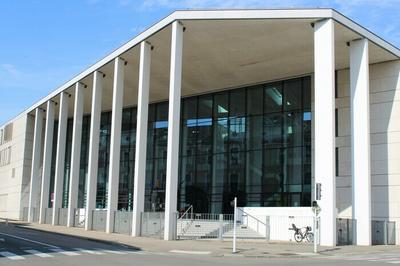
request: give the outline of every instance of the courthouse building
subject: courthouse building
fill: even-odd
[[[60,224],[60,210],[65,210],[66,226],[73,226],[76,209],[84,210],[85,230],[91,230],[93,210],[105,210],[106,232],[114,232],[115,212],[119,210],[132,212],[132,236],[140,236],[141,212],[165,212],[164,240],[175,239],[176,213],[192,205],[195,213],[232,214],[231,200],[236,196],[240,207],[284,209],[291,216],[291,210],[310,209],[315,199],[321,208],[321,245],[337,245],[337,218],[350,218],[355,220],[355,244],[371,245],[371,220],[400,222],[400,50],[355,22],[332,9],[278,9],[273,10],[201,10],[177,11],[158,22],[60,87],[0,127],[0,217],[22,219],[26,208],[29,222]],[[321,196],[316,198],[316,184],[321,186]],[[397,228],[396,241],[400,238]]]

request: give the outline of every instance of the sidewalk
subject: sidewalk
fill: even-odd
[[[358,255],[385,252],[397,252],[400,250],[398,246],[373,246],[365,247],[351,246],[329,247],[319,247],[319,254],[313,254],[313,245],[309,244],[303,244],[273,241],[268,242],[264,240],[237,240],[237,253],[232,255],[232,240],[189,240],[167,241],[159,239],[143,237],[132,237],[128,235],[118,234],[108,234],[104,232],[94,231],[86,231],[81,228],[70,228],[63,226],[53,226],[45,224],[32,224],[21,222],[10,222],[10,225],[19,226],[25,228],[73,236],[90,240],[125,245],[134,248],[149,252],[158,253],[164,253],[169,252],[217,256],[235,256],[258,257],[298,257],[321,256],[327,256],[341,254],[351,254]]]

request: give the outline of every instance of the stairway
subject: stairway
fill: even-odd
[[[239,225],[237,227],[236,233],[236,237],[239,239],[265,239],[265,236],[262,235],[252,229],[242,225],[243,226]],[[232,225],[232,229],[223,234],[223,238],[233,238],[233,227]]]
[[[178,223],[177,232],[181,239],[182,238],[186,238],[184,239],[191,238],[189,239],[204,238],[217,238],[218,236],[218,231],[220,226],[220,222],[219,221],[195,220],[179,220]]]
[[[177,233],[180,239],[191,239],[214,238],[219,238],[220,221],[206,220],[187,220],[183,219],[178,221],[177,228]],[[253,230],[243,225],[238,224],[236,234],[237,238],[242,239],[264,239],[265,237]],[[233,238],[233,223],[230,221],[223,221],[223,238]]]

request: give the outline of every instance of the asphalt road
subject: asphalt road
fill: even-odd
[[[132,247],[94,241],[68,236],[43,232],[9,225],[0,224],[0,265],[30,265],[34,266],[59,265],[71,265],[76,266],[83,265],[87,266],[118,265],[189,265],[193,266],[202,265],[339,265],[337,264],[354,266],[361,265],[365,266],[372,265],[391,265],[400,264],[400,253],[384,253],[367,257],[343,255],[327,256],[322,255],[299,258],[282,257],[278,258],[256,257],[244,257],[237,255],[218,257],[210,255],[186,254],[167,252],[162,253],[141,251]]]

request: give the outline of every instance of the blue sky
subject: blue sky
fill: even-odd
[[[142,1],[132,0],[23,0],[0,1],[0,125],[14,117],[40,99],[74,76],[154,23],[177,9],[216,8],[258,8],[297,7],[332,7],[336,9],[400,48],[400,22],[399,18],[400,4],[399,0],[286,0],[146,0]]]

